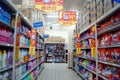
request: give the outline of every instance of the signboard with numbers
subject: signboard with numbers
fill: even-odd
[[[59,24],[66,26],[71,26],[76,24],[76,12],[74,11],[65,11],[63,12],[59,12],[58,14],[59,18],[58,19]]]
[[[35,0],[35,8],[42,11],[49,13],[58,11],[63,9],[64,0]]]

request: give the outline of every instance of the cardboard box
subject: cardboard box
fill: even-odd
[[[104,13],[104,1],[102,0],[98,0],[97,3],[96,7],[97,5],[97,18],[101,17]]]
[[[96,5],[96,0],[91,0],[90,2],[90,6],[91,6],[95,7]]]
[[[108,12],[113,6],[113,4],[112,0],[104,0],[104,13]]]

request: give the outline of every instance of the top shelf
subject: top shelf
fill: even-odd
[[[4,27],[10,30],[14,31],[14,28],[4,22],[0,20],[0,26]]]
[[[117,25],[112,27],[101,31],[102,32],[99,32],[97,36],[98,36],[98,37],[107,33],[110,32],[120,29],[120,24]]]
[[[109,11],[105,14],[99,18],[94,22],[90,25],[88,26],[80,32],[78,33],[81,34],[89,29],[90,27],[103,21],[107,18],[109,17],[119,10],[120,10],[120,4],[119,4],[114,7]]]
[[[114,14],[115,13],[119,10],[120,10],[120,4],[119,4],[114,7],[109,11],[98,19],[97,19],[96,23],[99,23],[103,21],[107,18]]]
[[[17,10],[14,4],[9,0],[1,0],[0,3],[3,7],[7,9],[11,14],[14,13],[18,12],[17,11]]]
[[[31,28],[32,30],[32,25],[28,19],[26,19],[24,15],[20,12],[19,11],[21,18],[22,22],[26,24],[30,30]]]

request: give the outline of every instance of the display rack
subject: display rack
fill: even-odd
[[[10,1],[8,0],[3,0],[1,1],[0,2],[0,80],[2,76],[4,79],[5,80],[9,79],[10,80],[26,80],[24,79],[31,80],[36,79],[40,72],[43,70],[44,66],[44,40],[40,34],[35,30],[35,35],[34,33],[35,39],[33,39],[33,37],[30,36],[33,35],[32,29],[33,31],[32,24],[23,16],[21,12],[19,12],[15,5]],[[32,42],[32,40],[36,41],[35,42],[35,43]],[[31,42],[34,44],[35,44],[36,45],[32,45]]]
[[[120,78],[119,73],[120,75],[120,71],[118,71],[120,68],[120,64],[119,60],[120,54],[119,50],[120,48],[120,39],[119,41],[120,33],[119,35],[120,31],[120,4],[118,4],[109,11],[88,26],[87,25],[85,29],[81,28],[81,30],[78,34],[81,36],[77,38],[76,42],[78,42],[80,47],[79,49],[77,45],[76,47],[76,51],[78,55],[77,55],[76,59],[78,59],[78,65],[77,70],[79,71],[76,71],[82,78],[86,80],[86,79],[90,80],[92,79],[99,80],[108,80],[117,79],[119,80]],[[94,41],[92,43],[94,42],[95,45],[94,50],[91,45],[90,47],[88,44],[93,40],[90,39],[94,39]],[[93,28],[94,32],[92,33],[89,31],[92,30],[91,27],[95,27]],[[91,51],[91,53],[92,54],[90,55],[86,55],[89,53],[90,54]],[[94,36],[91,36],[91,34],[94,34]],[[94,58],[91,56],[94,55]],[[76,26],[79,27],[81,26]],[[89,64],[91,63],[92,65]],[[91,68],[89,67],[92,66]],[[91,75],[91,79],[90,78]],[[93,69],[95,70],[92,70]],[[89,76],[89,79],[88,78]]]
[[[47,51],[46,52],[47,56],[46,57],[46,62],[51,62],[58,63],[62,63],[66,62],[65,59],[66,61],[65,55],[66,57],[64,46],[66,45],[63,43],[57,43],[51,42],[53,43],[45,43],[45,47]]]

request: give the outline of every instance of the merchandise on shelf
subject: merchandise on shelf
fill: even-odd
[[[108,19],[108,20],[99,25],[101,26],[98,28],[97,27],[98,33],[98,34],[110,29],[110,28],[114,28],[117,24],[118,26],[120,22],[120,12],[118,11],[117,13],[109,18]]]
[[[100,64],[98,66],[99,74],[100,74],[106,77],[111,80],[119,80],[120,78],[120,72],[119,68],[114,67],[106,65]]]
[[[95,75],[84,68],[80,66],[78,68],[80,74],[84,76],[81,76],[85,79],[90,80],[96,80]]]
[[[0,26],[0,43],[5,44],[13,44],[14,42],[14,36],[13,32],[6,28]]]
[[[98,54],[99,52],[98,56],[99,54],[99,60],[113,63],[120,64],[120,49],[118,48],[104,49],[105,48],[102,49],[98,49]]]
[[[5,9],[1,4],[0,7],[0,20],[4,22],[9,25],[10,25],[11,21],[11,14],[7,11],[9,10]]]

